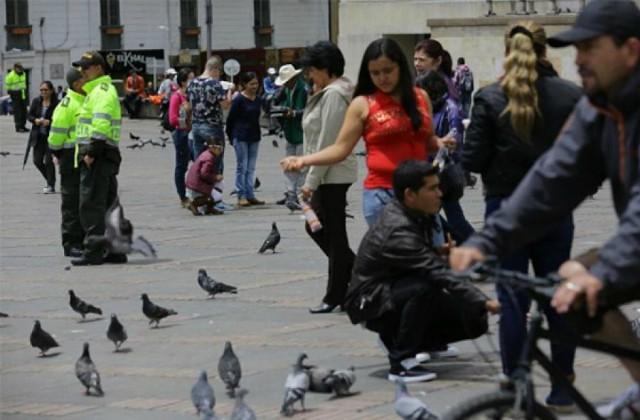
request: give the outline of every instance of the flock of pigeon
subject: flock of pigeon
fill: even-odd
[[[156,147],[160,147],[165,148],[167,143],[171,141],[169,137],[161,137],[159,142],[152,139],[142,140],[140,136],[138,136],[133,133],[129,133],[129,139],[136,142],[132,144],[124,147],[131,149],[141,149],[145,146],[149,144]]]

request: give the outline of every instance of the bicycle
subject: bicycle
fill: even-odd
[[[556,275],[541,278],[518,272],[500,269],[489,263],[480,263],[460,276],[466,279],[488,279],[509,287],[527,291],[538,304],[528,320],[528,330],[518,365],[506,384],[501,384],[500,390],[476,396],[452,408],[443,416],[443,420],[459,420],[477,418],[495,419],[512,418],[551,420],[556,418],[555,414],[535,399],[532,366],[534,360],[547,372],[552,380],[565,388],[574,402],[584,415],[593,420],[604,420],[597,412],[593,405],[576,389],[568,378],[553,364],[548,356],[537,346],[540,339],[553,340],[563,340],[564,337],[552,337],[548,329],[542,327],[543,321],[541,304],[548,303],[562,279]],[[597,351],[616,356],[640,360],[640,352],[620,346],[604,343],[577,335],[571,338],[578,347]]]

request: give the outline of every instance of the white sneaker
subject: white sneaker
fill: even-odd
[[[458,358],[460,353],[456,346],[450,345],[448,345],[446,350],[440,351],[435,351],[429,352],[430,358],[434,360],[438,359],[451,358]]]
[[[422,352],[415,355],[415,358],[420,364],[429,362],[431,360],[431,356],[430,353],[426,352]]]
[[[433,380],[437,378],[437,374],[433,372],[427,370],[423,367],[418,365],[408,369],[403,367],[400,371],[396,372],[390,371],[388,375],[388,380],[394,382],[398,381],[402,381],[406,383],[423,382],[429,381]]]
[[[598,407],[597,411],[599,415],[607,419],[620,420],[637,420],[640,416],[640,387],[638,383],[632,385],[613,401],[603,406]]]
[[[46,194],[52,194],[54,193],[54,189],[50,186],[47,186],[43,187],[43,193]]]

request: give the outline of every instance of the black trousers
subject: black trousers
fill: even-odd
[[[84,238],[84,231],[80,222],[79,209],[80,181],[80,168],[74,168],[74,149],[64,149],[59,155],[61,203],[61,217],[62,215],[61,228],[62,244],[65,250],[72,247],[81,248]]]
[[[447,291],[431,286],[427,280],[420,278],[405,278],[396,281],[391,290],[392,299],[395,309],[377,319],[366,322],[367,328],[379,333],[381,339],[389,351],[389,359],[392,370],[401,368],[400,362],[421,352],[440,349],[450,343],[463,340],[477,338],[486,332],[488,328],[487,313],[484,304],[461,301],[460,298],[450,295]]]
[[[323,184],[313,194],[310,203],[322,224],[323,228],[315,233],[310,230],[309,226],[305,223],[306,231],[328,258],[328,279],[326,293],[322,301],[330,305],[342,305],[348,288],[355,256],[349,245],[346,229],[346,194],[351,184]]]
[[[87,237],[93,235],[102,236],[105,231],[105,215],[108,208],[114,203],[117,196],[117,190],[118,186],[116,176],[119,169],[119,164],[107,159],[103,157],[98,157],[89,168],[84,162],[80,162],[80,179],[79,212],[80,220],[83,229]],[[85,255],[88,259],[99,260],[103,258],[105,251],[102,247],[93,247],[95,248],[85,250]]]
[[[140,96],[135,93],[130,93],[125,96],[123,103],[125,107],[130,118],[137,118],[140,112],[142,104],[142,100]]]
[[[20,129],[24,129],[27,119],[27,101],[22,98],[22,93],[11,93],[12,106],[15,126],[16,130]]]
[[[56,175],[55,174],[55,166],[53,162],[53,158],[51,152],[48,147],[47,136],[38,132],[36,144],[33,147],[33,163],[45,179],[48,186],[55,188]]]

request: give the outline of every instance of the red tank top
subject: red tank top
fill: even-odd
[[[364,183],[365,189],[384,188],[392,188],[392,173],[402,161],[410,159],[424,160],[429,151],[437,150],[437,144],[432,139],[432,121],[428,111],[428,105],[422,92],[419,88],[414,88],[418,109],[422,119],[422,124],[416,132],[413,128],[412,122],[400,103],[395,100],[389,95],[379,91],[367,97],[369,112],[365,122],[363,135],[367,151],[367,162],[368,173]]]

